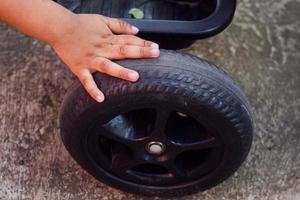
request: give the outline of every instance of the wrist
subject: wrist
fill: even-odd
[[[77,14],[71,12],[67,10],[65,14],[61,16],[61,19],[58,19],[57,23],[53,26],[52,33],[47,37],[45,42],[47,43],[54,48],[54,47],[68,36],[74,33],[78,23],[78,18]]]

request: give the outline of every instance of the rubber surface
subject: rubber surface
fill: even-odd
[[[112,186],[126,191],[149,196],[162,196],[166,197],[187,195],[195,192],[204,190],[216,185],[226,179],[236,171],[245,159],[251,146],[252,140],[252,119],[249,105],[246,97],[237,84],[222,70],[211,63],[188,54],[183,54],[172,51],[162,51],[159,59],[151,59],[129,60],[117,61],[120,65],[137,70],[140,74],[140,79],[137,83],[132,83],[98,73],[93,74],[97,84],[105,94],[106,98],[105,103],[99,104],[91,99],[78,81],[75,82],[66,95],[61,108],[60,119],[61,135],[63,142],[67,149],[76,161],[86,170],[98,179]],[[132,109],[142,103],[162,101],[173,101],[185,106],[185,110],[195,112],[204,117],[215,126],[219,128],[223,141],[226,146],[224,154],[226,158],[220,167],[208,175],[193,183],[179,186],[161,187],[156,187],[149,185],[141,185],[122,180],[108,173],[93,163],[85,153],[84,146],[91,125],[96,121],[117,113],[124,109]]]

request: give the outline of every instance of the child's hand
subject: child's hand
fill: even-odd
[[[102,72],[119,78],[131,81],[136,81],[139,76],[137,72],[122,67],[115,63],[110,61],[114,59],[151,57],[159,57],[159,52],[158,45],[152,42],[146,41],[134,36],[139,30],[123,21],[106,17],[99,15],[85,14],[77,15],[53,1],[21,0],[0,0],[0,20],[16,28],[22,32],[28,35],[51,45],[60,57],[69,67],[82,83],[87,91],[96,101],[101,102],[104,100],[104,95],[98,88],[92,77],[92,73],[96,71]]]
[[[138,29],[121,20],[106,17],[99,15],[81,14],[74,17],[77,18],[72,29],[71,29],[51,44],[62,60],[68,65],[70,69],[79,79],[87,91],[96,101],[101,102],[104,100],[104,95],[98,88],[92,77],[93,72],[98,71],[116,77],[130,81],[137,81],[139,76],[137,72],[123,67],[111,61],[115,59],[153,57],[159,57],[159,52],[158,45],[152,42],[144,40],[132,35],[137,33]]]

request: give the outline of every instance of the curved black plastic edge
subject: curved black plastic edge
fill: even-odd
[[[183,37],[187,39],[200,39],[210,37],[219,33],[225,29],[229,25],[233,18],[235,12],[236,6],[236,0],[216,0],[216,8],[214,12],[210,16],[206,18],[201,20],[191,21],[183,21],[161,20],[140,20],[123,18],[128,22],[133,25],[139,28],[141,34],[151,34],[158,35],[163,36],[161,35],[178,36]]]

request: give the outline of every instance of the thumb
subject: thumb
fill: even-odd
[[[104,17],[104,21],[113,33],[120,34],[132,34],[134,35],[138,33],[139,31],[140,30],[136,27],[123,20],[119,19],[112,18],[106,17]]]

